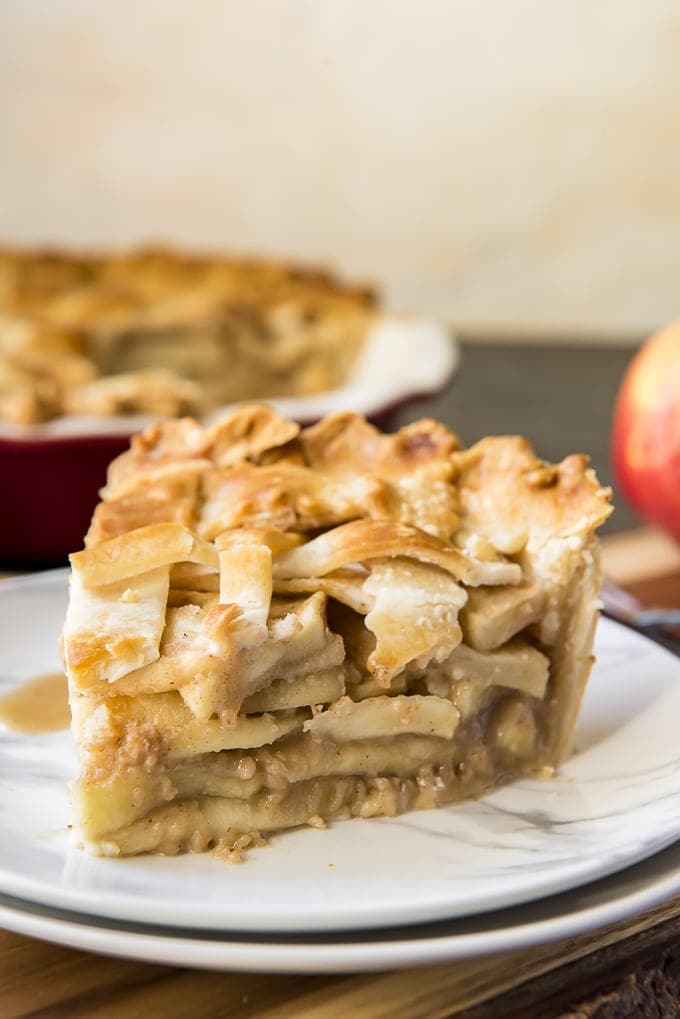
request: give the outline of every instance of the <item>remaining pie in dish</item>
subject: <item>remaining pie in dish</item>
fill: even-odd
[[[202,413],[231,401],[280,395],[302,396],[334,388],[346,381],[376,316],[372,292],[342,284],[329,273],[280,263],[148,249],[127,254],[95,256],[0,249],[0,419],[19,425],[43,422],[62,415],[116,415],[137,413],[163,417]]]
[[[424,419],[388,436],[353,414],[339,414],[303,430],[263,406],[244,406],[209,430],[188,419],[153,426],[113,463],[83,550],[72,555],[71,594],[62,641],[81,771],[73,790],[73,824],[78,842],[96,854],[173,853],[217,848],[233,857],[274,831],[349,817],[370,817],[441,805],[479,794],[522,774],[550,771],[566,754],[591,663],[600,577],[595,529],[610,515],[610,491],[601,487],[583,455],[572,455],[556,466],[541,461],[521,437],[488,437],[466,450],[443,425]]]

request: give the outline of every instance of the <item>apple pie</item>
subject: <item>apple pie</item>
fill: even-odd
[[[466,450],[449,430],[430,419],[385,435],[356,414],[338,414],[304,430],[263,406],[247,405],[207,430],[191,419],[168,421],[133,439],[130,449],[113,462],[83,550],[73,554],[70,599],[62,640],[81,772],[72,790],[73,825],[78,842],[95,854],[175,853],[213,848],[233,858],[281,829],[353,817],[367,818],[453,803],[530,773],[549,773],[566,755],[591,663],[600,578],[595,530],[610,514],[610,490],[601,487],[583,455],[572,455],[556,466],[542,462],[522,437],[488,437]]]
[[[337,387],[347,380],[375,318],[374,297],[369,290],[342,284],[327,272],[278,263],[148,249],[127,254],[99,256],[0,249],[0,419],[19,425],[39,423],[64,415],[103,416],[137,414],[168,416],[204,413],[223,404],[244,399],[308,395]]]

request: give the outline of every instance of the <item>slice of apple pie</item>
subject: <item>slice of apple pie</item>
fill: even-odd
[[[81,772],[73,788],[73,824],[78,841],[94,853],[109,855],[218,849],[234,858],[272,832],[304,824],[321,827],[331,819],[384,815],[445,804],[482,793],[517,776],[553,769],[567,751],[590,666],[600,579],[595,529],[610,514],[609,491],[601,487],[583,455],[569,456],[556,467],[539,460],[523,438],[487,438],[466,450],[444,426],[424,419],[388,436],[353,414],[339,414],[305,430],[260,406],[244,406],[207,431],[189,418],[152,427],[113,463],[83,551],[73,554],[70,602],[62,640]]]

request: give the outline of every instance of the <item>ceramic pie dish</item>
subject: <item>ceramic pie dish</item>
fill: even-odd
[[[105,481],[107,464],[128,447],[130,436],[148,426],[155,417],[142,414],[99,417],[70,414],[41,424],[18,425],[0,421],[0,469],[8,480],[7,495],[0,502],[0,560],[5,564],[58,564],[68,553],[80,547],[101,487]],[[448,328],[439,322],[413,317],[376,314],[355,364],[343,384],[323,392],[293,397],[278,396],[268,400],[281,414],[307,424],[331,413],[350,409],[384,425],[393,410],[444,389],[458,367],[459,349]],[[200,417],[208,425],[227,413],[233,404],[226,404]]]

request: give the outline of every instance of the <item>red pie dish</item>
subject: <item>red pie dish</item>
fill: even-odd
[[[0,561],[4,566],[21,565],[30,566],[60,564],[71,551],[80,548],[110,461],[127,447],[131,436],[147,426],[154,419],[144,415],[95,417],[69,415],[43,424],[18,426],[0,423],[0,470],[7,481],[0,504]],[[318,394],[296,397],[278,397],[267,400],[279,413],[305,424],[336,412],[351,410],[384,424],[393,410],[444,389],[458,367],[459,349],[448,329],[440,323],[416,318],[379,314],[370,330],[360,354],[345,384]],[[206,424],[225,414],[231,405],[226,405],[202,417]]]

